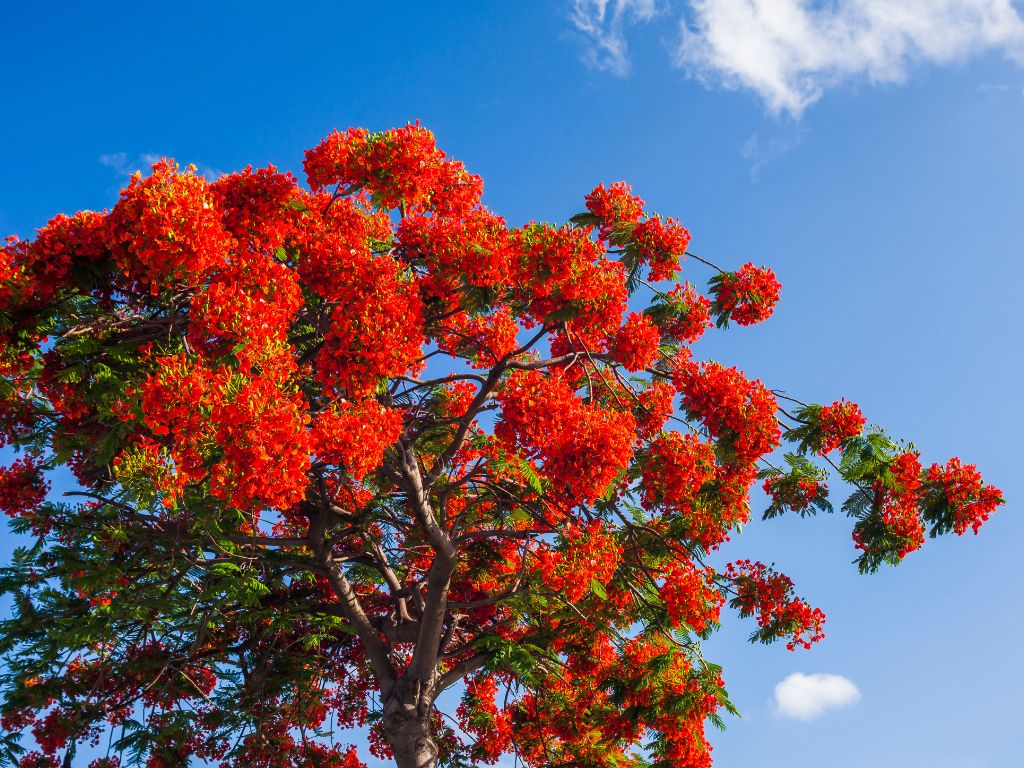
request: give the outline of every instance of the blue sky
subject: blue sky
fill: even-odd
[[[559,221],[582,209],[582,196],[598,183],[626,179],[654,210],[681,218],[694,235],[693,250],[721,264],[766,263],[778,271],[784,299],[768,324],[707,338],[699,349],[806,400],[854,399],[871,420],[916,443],[927,463],[957,455],[976,464],[1010,501],[978,535],[930,542],[901,566],[867,578],[855,574],[849,522],[841,517],[753,523],[728,553],[776,562],[829,617],[827,640],[807,653],[745,644],[748,627],[731,620],[708,652],[726,666],[728,687],[745,716],[714,737],[718,766],[999,768],[1024,762],[1018,718],[1024,686],[1019,548],[1022,537],[1021,409],[1024,156],[1024,8],[1007,0],[842,0],[825,11],[803,0],[594,1],[543,2],[223,4],[17,4],[5,10],[5,64],[0,73],[6,115],[0,126],[0,231],[28,236],[56,212],[110,207],[127,171],[163,154],[213,172],[269,163],[300,172],[302,153],[335,127],[387,128],[417,119],[435,131],[442,146],[485,178],[487,203],[515,224],[532,219]],[[777,714],[773,687],[793,672],[841,675],[858,686],[860,701],[805,722]],[[701,283],[710,275],[692,263],[686,277]]]

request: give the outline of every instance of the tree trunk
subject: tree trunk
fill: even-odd
[[[418,713],[416,705],[404,704],[391,700],[385,708],[383,725],[386,738],[393,752],[397,768],[436,768],[438,752],[433,736],[429,712],[425,716]]]

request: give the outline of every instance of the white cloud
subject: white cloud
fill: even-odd
[[[609,71],[622,78],[629,73],[630,66],[627,43],[624,32],[625,23],[645,22],[652,19],[658,11],[656,0],[573,0],[570,19],[576,28],[588,38],[588,43],[583,55],[584,62],[593,68]]]
[[[872,83],[898,83],[906,79],[908,68],[915,63],[946,64],[988,51],[998,51],[1024,64],[1024,22],[1009,0],[842,0],[824,5],[806,0],[693,0],[691,19],[682,23],[682,41],[676,55],[676,63],[707,83],[749,88],[758,93],[774,113],[784,111],[797,115],[820,98],[825,89],[848,80],[865,79]]]
[[[739,155],[749,162],[751,180],[755,182],[759,180],[761,171],[770,161],[795,149],[801,142],[807,130],[790,128],[780,135],[772,137],[765,137],[756,132],[752,133],[739,147]]]
[[[688,0],[680,25],[681,39],[674,53],[674,64],[707,85],[749,89],[757,93],[772,112],[799,116],[806,107],[820,99],[826,90],[846,82],[903,83],[914,64],[949,64],[994,51],[1024,65],[1024,24],[1017,0]],[[583,58],[592,66],[624,77],[630,68],[626,30],[627,24],[650,21],[663,10],[657,0],[573,0],[570,19],[589,41]]]
[[[163,156],[155,153],[145,153],[130,159],[125,152],[110,153],[99,156],[99,162],[113,169],[118,176],[129,177],[137,171],[141,171],[145,175],[149,173],[152,165],[161,160]],[[225,174],[221,170],[211,166],[198,164],[197,172],[209,181],[213,181]],[[188,165],[184,163],[180,165]]]
[[[779,715],[800,720],[809,720],[819,717],[828,710],[852,705],[860,701],[861,695],[855,684],[846,678],[839,675],[827,674],[812,674],[792,673],[775,687],[776,710]]]
[[[113,169],[119,175],[131,176],[135,169],[129,170],[130,164],[126,153],[122,152],[100,155],[99,162],[103,165],[105,165]]]

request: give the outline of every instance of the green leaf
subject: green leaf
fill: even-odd
[[[577,226],[585,226],[596,225],[601,221],[598,217],[588,211],[586,212],[578,213],[570,218],[569,222]]]

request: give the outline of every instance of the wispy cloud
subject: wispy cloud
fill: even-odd
[[[801,142],[806,133],[806,129],[792,130],[784,135],[772,137],[765,137],[757,132],[753,133],[740,145],[739,154],[750,163],[750,175],[752,181],[758,181],[762,170],[768,162],[796,148]]]
[[[130,158],[125,152],[100,155],[99,162],[103,165],[112,168],[119,177],[129,177],[137,171],[147,173],[153,164],[159,161],[163,156],[155,153],[144,153]],[[225,174],[219,169],[205,164],[197,164],[197,172],[211,182]]]
[[[133,164],[130,162],[126,153],[122,152],[117,153],[107,154],[100,155],[99,160],[100,163],[113,169],[120,176],[129,176],[136,170],[141,169],[137,167],[132,168]]]
[[[570,20],[579,32],[585,36],[586,44],[583,55],[584,62],[592,68],[608,71],[620,77],[628,75],[630,68],[627,42],[624,31],[626,24],[649,21],[659,12],[655,0],[573,0]]]
[[[798,116],[829,89],[850,82],[903,83],[914,64],[944,65],[993,51],[1024,65],[1024,20],[1011,0],[709,0],[689,0],[679,25],[680,41],[674,52],[674,64],[708,86],[752,90],[760,96],[771,112]],[[651,0],[574,0],[571,17],[577,29],[586,33],[591,44],[586,53],[594,65],[624,76],[630,70],[625,25],[634,21],[650,21],[658,12]]]
[[[999,93],[1011,93],[1024,95],[1024,85],[1012,85],[1004,83],[993,83],[983,82],[976,85],[976,90],[980,92]]]
[[[853,705],[860,700],[861,695],[855,684],[844,676],[829,674],[811,674],[793,673],[780,682],[775,688],[776,711],[779,715],[799,720],[810,720],[819,717],[829,710]]]
[[[1024,22],[1008,0],[843,0],[823,7],[805,0],[695,0],[692,4],[692,21],[682,23],[682,39],[675,62],[706,82],[752,89],[762,97],[771,111],[798,114],[821,97],[825,89],[847,81],[863,79],[873,83],[902,83],[912,63],[946,64],[988,51],[999,51],[1024,63]]]

